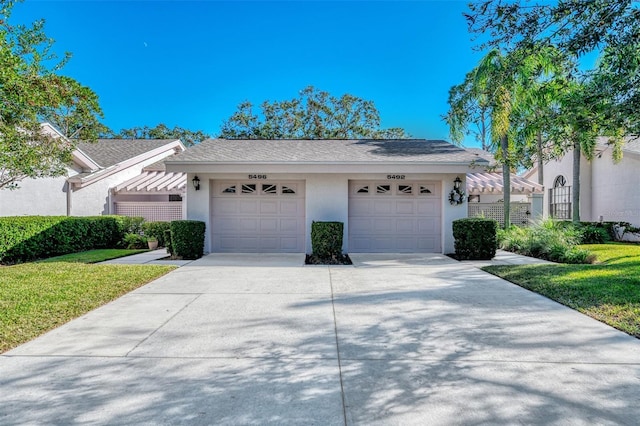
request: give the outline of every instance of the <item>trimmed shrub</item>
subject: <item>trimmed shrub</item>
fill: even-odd
[[[497,248],[497,233],[498,225],[495,220],[482,218],[466,218],[453,221],[453,230],[455,253],[457,258],[463,260],[490,260],[495,256]]]
[[[163,238],[167,252],[172,256],[170,257],[175,257],[175,254],[173,250],[171,231],[172,230],[168,229],[163,232]]]
[[[170,230],[170,222],[161,222],[157,221],[155,222],[144,222],[142,225],[143,232],[145,237],[155,237],[158,241],[158,245],[161,247],[166,247],[165,236],[165,231]]]
[[[312,254],[319,257],[336,257],[342,254],[344,224],[341,222],[316,222],[312,222],[311,232]]]
[[[170,228],[171,232],[171,246],[174,256],[183,259],[197,259],[203,257],[205,230],[205,223],[201,221],[187,220],[179,220],[171,222]]]
[[[118,216],[80,217],[52,216],[24,216],[20,217],[6,217],[0,218],[0,263],[13,263],[77,252],[97,248],[111,248],[116,247],[123,237],[121,221]]]

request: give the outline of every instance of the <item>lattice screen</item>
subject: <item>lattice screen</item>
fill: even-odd
[[[481,216],[496,220],[502,227],[504,224],[504,203],[468,203],[468,217],[476,217]],[[510,220],[513,225],[524,226],[528,226],[531,213],[531,203],[511,203],[510,212]]]
[[[126,216],[139,216],[143,217],[148,221],[165,221],[180,220],[183,218],[182,213],[182,202],[115,202],[115,214]]]

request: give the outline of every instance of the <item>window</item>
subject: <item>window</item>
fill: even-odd
[[[411,195],[412,193],[412,185],[398,185],[398,193],[400,194],[404,194]]]
[[[389,185],[377,185],[376,193],[379,194],[385,194],[390,192],[391,188],[391,186]]]
[[[236,185],[233,185],[226,188],[221,192],[224,193],[231,193],[235,194],[236,192]]]
[[[296,194],[296,190],[288,186],[283,185],[281,190],[282,194]]]
[[[426,195],[431,194],[433,193],[432,189],[435,189],[431,187],[433,186],[421,185],[420,186],[420,192],[418,192],[422,195]]]
[[[262,194],[277,194],[277,189],[276,185],[272,184],[262,184]]]
[[[571,186],[566,186],[566,178],[562,175],[558,175],[554,181],[554,187],[549,190],[549,216],[555,219],[570,219],[572,212],[572,205],[571,201],[572,197],[571,190]]]
[[[368,194],[369,192],[369,186],[367,185],[360,187],[356,190],[356,193],[361,194]]]
[[[244,194],[251,194],[256,192],[256,184],[242,184],[242,191],[240,191]]]
[[[182,201],[182,196],[178,194],[170,194],[169,197],[169,201],[172,202],[178,202]]]

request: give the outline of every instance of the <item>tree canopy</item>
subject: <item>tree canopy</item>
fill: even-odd
[[[10,24],[9,20],[15,1],[2,1],[0,7],[0,86],[0,189],[17,187],[20,181],[26,178],[32,178],[63,175],[75,146],[75,140],[94,141],[103,127],[98,120],[102,115],[97,96],[91,89],[68,77],[57,74],[70,58],[68,52],[61,60],[52,51],[54,41],[44,34],[44,21],[40,20],[29,26]],[[57,126],[66,138],[44,132],[41,121],[48,121]]]
[[[210,135],[200,130],[191,130],[176,126],[170,128],[164,124],[160,123],[154,127],[145,126],[139,127],[134,127],[127,129],[123,129],[116,133],[112,131],[103,132],[103,136],[108,137],[127,139],[179,139],[187,146],[191,146],[211,137]]]
[[[578,57],[593,51],[601,53],[600,62],[595,69],[584,72],[582,78],[590,80],[592,96],[585,99],[608,103],[603,123],[610,133],[618,132],[622,127],[626,133],[640,133],[640,3],[632,0],[566,0],[561,2],[486,0],[469,4],[470,12],[466,16],[470,31],[487,38],[478,48],[499,47],[508,50],[529,49],[533,46],[543,44],[554,45],[568,56]]]
[[[400,139],[410,137],[402,128],[380,129],[380,115],[373,102],[348,94],[336,97],[324,91],[317,90],[312,86],[308,86],[300,92],[299,96],[290,100],[269,102],[265,100],[260,106],[260,114],[255,113],[253,104],[248,101],[241,103],[231,117],[222,124],[220,137],[230,139]]]

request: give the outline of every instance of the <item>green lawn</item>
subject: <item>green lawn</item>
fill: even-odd
[[[153,280],[176,268],[172,266],[140,265],[102,265],[79,263],[75,261],[56,261],[20,264],[12,266],[0,266],[0,353],[4,352],[36,337]],[[85,257],[91,261],[105,260],[104,256],[91,255],[82,253],[77,257]]]
[[[137,249],[96,249],[83,252],[64,255],[50,258],[38,261],[42,263],[59,262],[88,263],[94,263],[123,257],[148,251],[149,250]]]
[[[523,287],[541,294],[634,336],[640,338],[640,245],[626,244],[581,245],[597,256],[597,263],[592,265],[578,265],[552,264],[517,266],[490,266],[482,269]]]

